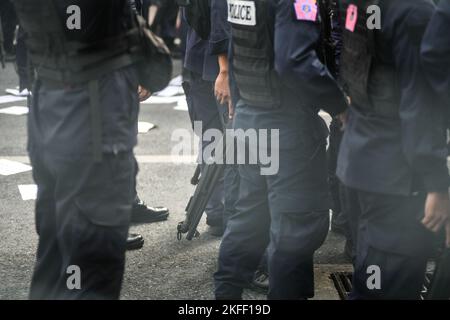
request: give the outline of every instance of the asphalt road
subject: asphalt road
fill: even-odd
[[[217,256],[220,240],[207,234],[204,220],[200,226],[201,237],[190,242],[176,240],[176,225],[183,220],[185,206],[194,189],[189,182],[195,167],[194,163],[174,164],[168,156],[174,144],[170,139],[175,129],[191,129],[187,112],[173,109],[178,103],[149,104],[141,105],[139,120],[154,123],[158,126],[148,133],[139,135],[139,144],[135,151],[140,163],[140,171],[138,177],[138,189],[140,197],[151,205],[163,205],[170,208],[171,214],[168,221],[155,224],[132,226],[130,231],[141,233],[145,239],[144,248],[138,251],[128,252],[122,294],[122,299],[213,299],[213,281],[212,274],[216,270]],[[23,201],[17,185],[34,184],[30,171],[7,176],[0,175],[0,299],[26,299],[34,262],[37,242],[34,221],[34,201]],[[343,249],[343,237],[330,233],[326,242],[316,255],[316,281],[317,299],[336,299],[337,295],[329,278],[330,271],[349,269],[341,253]],[[26,148],[26,116],[0,114],[0,159],[10,160],[28,163]],[[8,64],[5,70],[0,69],[0,97],[6,94],[4,89],[17,87],[18,80],[12,64]],[[249,290],[245,294],[245,299],[264,299],[265,296]],[[24,101],[0,104],[0,109],[12,106],[26,106]],[[176,62],[176,73],[180,72],[180,63]]]

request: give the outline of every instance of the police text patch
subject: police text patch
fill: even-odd
[[[228,0],[228,21],[235,24],[251,26],[256,26],[256,11],[255,2],[253,1],[231,0]]]

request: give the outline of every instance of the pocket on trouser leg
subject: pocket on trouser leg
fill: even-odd
[[[75,199],[75,203],[80,213],[84,215],[91,222],[95,225],[109,227],[129,226],[132,206],[134,198],[134,189],[136,169],[135,159],[131,156],[125,155],[121,156],[105,155],[104,160],[99,166],[91,170],[87,179]]]
[[[72,232],[67,233],[62,236],[69,249],[63,252],[64,260],[63,267],[68,271],[63,273],[62,278],[61,285],[63,289],[61,298],[66,299],[118,299],[122,282],[125,265],[125,253],[128,230],[127,226],[112,227],[95,225],[82,212],[76,212],[72,218],[71,223]],[[78,288],[75,276],[77,271],[79,277]],[[73,269],[68,269],[71,265]]]
[[[420,293],[423,285],[426,268],[426,257],[413,257],[380,250],[368,245],[365,246],[358,243],[359,248],[355,266],[355,273],[353,279],[353,291],[351,295],[352,299],[372,299],[395,300],[415,300],[420,299]]]

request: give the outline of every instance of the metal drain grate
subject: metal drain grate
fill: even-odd
[[[350,272],[338,272],[330,274],[330,277],[333,282],[341,300],[347,300],[349,295],[352,290],[352,278],[353,274]],[[421,299],[425,301],[431,281],[433,274],[428,272],[425,277],[424,285],[421,294]]]
[[[352,290],[352,276],[353,274],[349,272],[338,272],[330,274],[330,277],[333,282],[341,300],[347,300],[349,294]]]

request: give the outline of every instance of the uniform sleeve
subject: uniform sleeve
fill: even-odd
[[[420,61],[420,37],[425,31],[426,26],[433,12],[433,5],[422,2],[427,5],[418,6],[398,22],[392,30],[392,46],[401,94],[400,101],[400,115],[403,151],[412,169],[420,178],[428,192],[448,191],[449,181],[447,162],[446,139],[444,121],[444,106],[438,102],[426,80]]]
[[[422,62],[428,79],[434,90],[448,103],[450,109],[450,38],[448,34],[450,30],[450,0],[441,0],[438,8],[434,14],[427,28],[422,45]]]
[[[227,0],[211,0],[211,32],[209,46],[209,50],[212,55],[216,55],[223,54],[228,52],[229,45],[229,41],[231,34],[231,27],[227,20]]]
[[[294,1],[290,0],[280,0],[278,4],[275,20],[274,49],[275,47],[275,68],[281,78],[282,83],[298,95],[299,101],[315,107],[321,108],[334,116],[341,113],[346,110],[347,105],[343,94],[324,65],[319,60],[315,50],[318,44],[320,33],[320,27],[318,23],[307,21],[300,21],[296,19],[294,8]]]

